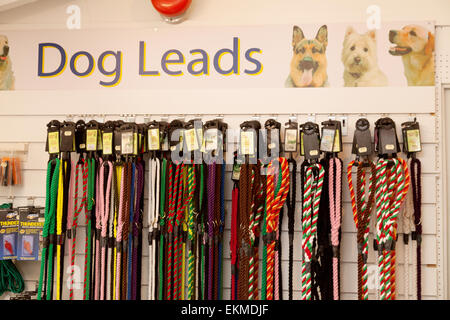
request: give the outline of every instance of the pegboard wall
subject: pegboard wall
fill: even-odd
[[[149,116],[157,121],[163,116],[169,116],[169,121],[180,117],[181,111],[177,110],[167,115],[167,104],[178,105],[177,97],[188,104],[186,120],[200,116],[204,122],[222,114],[230,128],[238,128],[240,123],[255,116],[263,123],[266,119],[275,117],[283,124],[291,116],[296,116],[300,124],[313,117],[318,124],[332,116],[337,117],[346,116],[348,124],[348,134],[343,137],[344,149],[341,155],[345,165],[352,160],[351,147],[355,122],[361,116],[368,117],[373,132],[374,121],[383,116],[390,116],[396,123],[399,137],[401,137],[400,124],[414,117],[420,122],[422,136],[423,150],[418,156],[422,163],[423,209],[423,261],[423,299],[446,299],[447,264],[446,237],[447,223],[445,215],[446,206],[444,193],[446,172],[443,163],[443,124],[442,111],[443,105],[441,84],[450,83],[450,50],[444,49],[449,46],[450,27],[438,27],[436,31],[436,64],[438,81],[434,92],[407,91],[402,88],[350,88],[340,89],[330,94],[307,89],[302,92],[303,104],[299,104],[293,95],[301,94],[289,92],[287,96],[271,90],[259,91],[209,91],[206,99],[195,109],[193,100],[184,98],[197,95],[186,92],[172,95],[164,105],[164,98],[153,100],[151,104],[145,99],[150,96],[163,96],[163,93],[139,93],[130,91],[110,94],[104,91],[100,93],[86,92],[13,92],[0,94],[0,143],[28,143],[28,150],[22,157],[23,185],[10,188],[0,187],[0,203],[13,201],[15,206],[26,205],[29,197],[33,197],[36,205],[44,205],[46,165],[48,156],[45,152],[46,124],[52,119],[65,120],[70,116],[75,121],[82,117],[103,121],[120,118],[121,97],[128,97],[126,114],[134,114],[137,122],[144,122],[144,118]],[[341,251],[341,299],[357,299],[357,259],[356,230],[354,226],[347,182],[344,177],[343,184],[344,200]],[[224,298],[228,299],[230,295],[230,271],[229,248],[231,204],[231,167],[228,165],[226,177],[226,223],[224,239]],[[294,241],[294,299],[300,299],[301,240],[300,201],[296,208],[296,219]],[[18,267],[24,276],[27,290],[34,290],[39,274],[40,262],[17,262]],[[404,287],[403,242],[399,241],[397,245],[398,263],[397,297],[402,300]],[[80,268],[80,281],[75,292],[75,299],[82,299],[82,268],[84,261],[83,241],[78,241],[76,263]],[[288,256],[287,217],[282,224],[282,268],[287,274]],[[143,277],[142,298],[147,298],[148,259],[146,239],[144,237],[143,254]],[[370,249],[369,254],[369,276],[376,276],[376,253]],[[241,105],[225,107],[224,102],[232,94],[241,98]],[[83,240],[85,233],[84,218],[82,216],[77,234]],[[314,97],[320,96],[320,106],[314,105]],[[374,290],[369,290],[369,299],[375,299]],[[283,287],[287,289],[287,277],[283,277]],[[276,97],[282,97],[282,101],[275,105]],[[147,214],[147,196],[143,213]],[[64,290],[63,298],[67,298],[68,290]],[[401,238],[402,227],[400,222],[399,230]],[[69,265],[66,257],[65,266]],[[287,298],[286,290],[283,298]]]
[[[419,156],[423,164],[423,243],[423,291],[424,299],[435,299],[439,297],[439,281],[438,263],[439,239],[437,229],[439,211],[437,200],[437,181],[439,177],[439,169],[436,165],[438,156],[437,152],[439,144],[435,130],[435,117],[428,114],[415,114],[421,126],[423,149]],[[36,204],[43,205],[45,201],[45,182],[47,154],[43,151],[45,147],[45,126],[50,120],[57,119],[61,121],[67,119],[65,116],[42,115],[33,117],[32,121],[26,122],[23,116],[2,116],[2,120],[7,121],[14,127],[27,125],[27,130],[22,132],[17,141],[13,136],[8,137],[11,141],[20,142],[25,141],[29,142],[29,153],[23,163],[23,186],[14,188],[14,205],[24,205],[30,195],[34,196]],[[357,288],[356,284],[357,264],[356,230],[354,226],[347,182],[343,179],[343,201],[344,199],[341,252],[341,277],[342,285],[341,290],[343,299],[356,299]],[[226,224],[224,238],[225,247],[224,256],[224,297],[229,297],[230,270],[229,249],[231,201],[231,168],[228,164],[226,176]],[[294,241],[294,299],[300,299],[301,237],[301,225],[299,216],[301,204],[298,200],[296,210],[296,219]],[[355,157],[351,153],[351,147],[355,122],[361,115],[357,114],[346,114],[349,125],[348,135],[343,137],[344,147],[341,157],[345,165]],[[27,282],[27,286],[33,288],[39,275],[39,262],[18,262],[18,266],[23,273]],[[403,283],[401,275],[403,274],[403,245],[400,240],[397,245],[398,275],[398,298],[402,298]],[[283,270],[287,270],[288,260],[288,249],[287,218],[283,220],[282,231],[283,257],[282,262]],[[225,115],[224,120],[232,128],[238,128],[240,123],[254,117],[254,113],[246,115]],[[143,278],[144,285],[142,289],[143,298],[147,297],[147,270],[148,256],[146,239],[144,239]],[[82,268],[84,261],[84,241],[77,241],[76,264]],[[410,119],[411,114],[391,114],[389,115],[398,125]],[[376,253],[370,249],[369,260],[369,269],[373,272],[372,276],[376,276]],[[81,226],[77,234],[82,240],[85,236],[84,217],[80,217]],[[373,114],[363,115],[367,117],[373,129],[373,124],[381,115]],[[307,114],[297,114],[300,123],[308,120],[312,116]],[[314,120],[318,123],[328,119],[328,115],[316,115]],[[290,115],[280,115],[276,117],[279,122],[283,123],[288,121]],[[102,120],[119,119],[116,116],[94,117],[98,121]],[[82,298],[82,283],[79,283],[80,289],[75,291],[75,298]],[[258,118],[262,123],[273,116],[262,115]],[[136,122],[144,122],[144,116],[136,116]],[[212,115],[201,117],[205,121],[215,117]],[[0,128],[0,136],[5,136],[6,130]],[[1,202],[8,201],[6,197],[0,197]],[[298,176],[298,194],[300,194],[299,174]],[[287,277],[283,287],[287,288]],[[144,227],[146,227],[146,219],[144,215]],[[175,115],[168,120],[180,117]],[[145,206],[149,198],[145,197]],[[287,299],[287,290],[283,294]],[[155,115],[157,121],[161,116]],[[369,298],[374,299],[374,293]],[[397,134],[401,136],[400,129]]]

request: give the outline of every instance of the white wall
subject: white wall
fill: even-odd
[[[427,2],[416,0],[398,0],[394,1],[384,0],[375,1],[371,0],[342,0],[338,1],[328,0],[311,1],[305,0],[228,0],[224,1],[216,0],[194,0],[190,12],[190,20],[185,23],[191,25],[224,25],[267,24],[337,22],[361,22],[366,20],[366,8],[371,5],[377,5],[381,7],[382,20],[391,21],[435,20],[438,25],[450,25],[450,2],[446,0],[434,0]],[[150,0],[80,0],[76,1],[58,0],[39,0],[34,3],[11,11],[0,13],[0,23],[4,24],[58,27],[65,27],[65,11],[68,4],[76,4],[81,7],[83,15],[83,27],[89,27],[118,24],[127,26],[148,25],[163,25],[157,13],[153,10]]]
[[[194,0],[187,25],[219,25],[270,24],[322,22],[359,22],[365,20],[367,6],[373,4],[381,5],[383,21],[435,20],[439,25],[450,25],[450,0],[437,0],[425,5],[423,1],[356,1],[344,0],[340,1],[260,0],[202,0]],[[53,119],[65,120],[65,114],[77,113],[76,102],[84,93],[68,92],[60,94],[49,92],[43,94],[23,91],[15,94],[0,94],[0,142],[29,142],[29,152],[22,165],[24,185],[14,189],[16,206],[25,203],[28,196],[36,196],[36,204],[44,204],[45,169],[47,156],[44,151],[45,135],[45,124]],[[23,7],[0,13],[0,29],[65,28],[65,8],[72,3],[80,5],[82,12],[82,26],[86,28],[121,26],[125,27],[158,26],[164,25],[152,8],[149,0],[118,1],[106,0],[67,1],[57,0],[41,0]],[[422,111],[417,111],[416,115],[421,124],[424,149],[420,156],[423,163],[423,184],[424,248],[423,253],[424,299],[444,298],[443,283],[445,276],[442,271],[445,263],[442,259],[444,247],[442,227],[443,210],[439,193],[442,184],[440,174],[442,169],[439,165],[442,137],[439,130],[440,110],[430,113],[428,107]],[[347,299],[356,299],[356,232],[353,224],[347,186],[344,180],[344,215],[342,249],[342,298]],[[354,125],[359,113],[374,113],[364,102],[364,95],[353,90],[349,95],[357,107],[354,115],[347,110],[350,126],[349,135],[344,137],[345,149],[342,155],[345,164],[352,158],[350,151]],[[255,113],[273,113],[273,103],[252,104],[251,93],[241,93],[243,101],[248,105],[248,114],[226,115],[225,119],[233,128]],[[410,118],[408,107],[409,101],[396,101],[395,92],[384,93],[385,102],[399,105],[392,117],[398,125]],[[34,289],[34,281],[38,278],[39,266],[37,262],[21,262],[18,267],[23,271],[28,287]],[[295,255],[295,297],[299,298],[300,245],[300,224],[297,218],[295,240],[297,244]],[[403,246],[399,241],[398,250],[398,297],[402,299],[403,283],[401,276],[403,269]],[[299,114],[299,122],[305,122],[308,110],[293,106],[293,112],[283,104],[284,115],[277,119],[283,123],[289,113]],[[145,113],[138,95],[130,95],[131,101],[127,113]],[[114,99],[109,96],[100,94],[96,98],[104,103],[97,107],[95,113],[107,113],[106,104]],[[226,289],[223,297],[229,297],[229,260],[225,260],[224,280]],[[162,101],[146,113],[161,115],[165,106]],[[83,264],[83,246],[80,240],[77,252],[77,264]],[[230,194],[231,184],[227,184],[227,203],[228,219],[231,211]],[[0,189],[0,203],[5,202],[10,190]],[[325,121],[328,110],[320,109],[326,114],[317,117],[316,122]],[[288,244],[286,222],[283,227],[284,244]],[[345,101],[330,99],[330,105],[338,106]],[[287,248],[283,249],[283,264],[287,267]],[[370,250],[369,263],[375,263],[375,254]],[[373,114],[368,116],[372,125],[379,115]],[[229,222],[224,243],[229,241]],[[373,94],[368,97],[382,99],[383,95]],[[84,239],[82,226],[77,239]],[[438,43],[444,42],[444,37],[436,39]],[[159,94],[154,92],[146,92],[142,95]],[[37,110],[36,98],[41,101]],[[198,110],[204,110],[206,106],[200,106]],[[75,294],[81,297],[81,289]],[[263,116],[262,123],[269,116]],[[145,275],[142,282],[148,282]],[[225,257],[229,254],[226,248]]]

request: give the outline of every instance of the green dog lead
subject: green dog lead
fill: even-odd
[[[40,300],[44,299],[51,300],[51,295],[52,285],[51,281],[53,253],[53,243],[50,243],[49,235],[51,234],[52,225],[54,230],[56,209],[57,195],[59,180],[59,174],[60,160],[58,158],[48,161],[46,183],[46,198],[45,215],[44,213],[45,220],[43,228],[43,246],[41,260],[41,264],[37,299]],[[49,294],[46,292],[48,287]],[[48,270],[49,275],[47,275],[47,268]]]

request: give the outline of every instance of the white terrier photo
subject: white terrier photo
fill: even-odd
[[[351,26],[347,28],[343,45],[342,56],[342,61],[344,65],[344,86],[349,87],[382,86],[388,86],[388,81],[386,75],[378,68],[377,57],[376,34],[374,30],[369,31],[364,34],[358,34]]]
[[[14,90],[14,83],[15,81],[12,69],[12,64],[11,60],[9,56],[9,46],[7,37],[3,35],[0,35],[0,90]]]

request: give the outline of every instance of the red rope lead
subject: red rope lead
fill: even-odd
[[[266,229],[266,234],[269,240],[267,244],[267,300],[273,300],[274,290],[275,244],[276,233],[278,229],[279,217],[280,210],[283,206],[286,199],[290,184],[288,163],[286,159],[279,157],[277,160],[271,161],[268,167],[267,188],[267,206]],[[281,167],[281,184],[277,194],[275,194],[275,170],[279,164]]]

